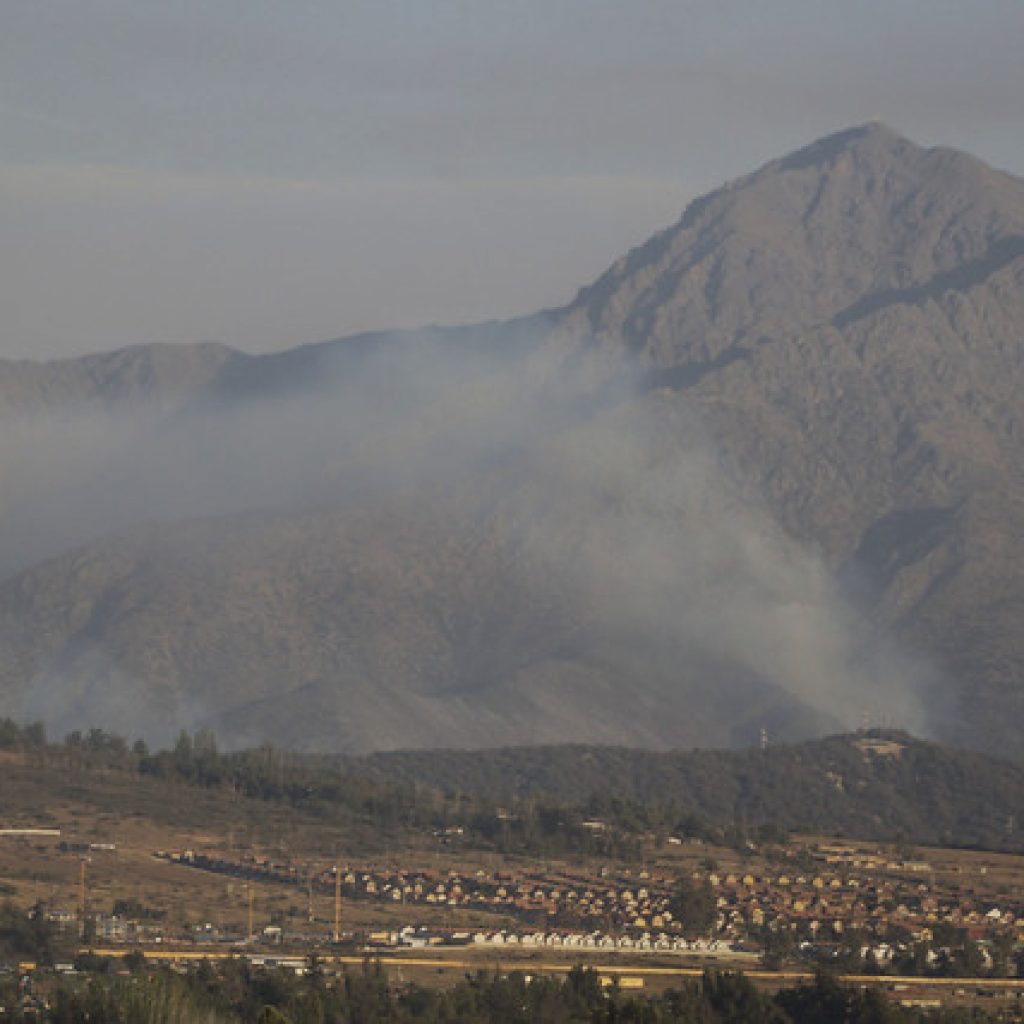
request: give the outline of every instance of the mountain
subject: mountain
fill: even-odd
[[[565,307],[506,323],[361,336],[255,358],[217,346],[154,346],[50,364],[0,363],[0,568],[0,712],[45,717],[56,730],[93,722],[162,739],[179,727],[210,726],[239,744],[266,737],[311,750],[577,742],[660,746],[749,743],[762,726],[791,739],[856,724],[864,713],[987,750],[1013,753],[1024,716],[1024,558],[1015,541],[1024,533],[1024,183],[951,149],[924,149],[873,123],[823,139],[691,203],[679,222],[624,257]]]
[[[0,360],[0,414],[7,420],[35,415],[59,414],[63,410],[145,408],[165,409],[186,400],[199,390],[212,384],[224,368],[243,357],[223,345],[208,343],[189,345],[154,344],[84,357],[37,363],[26,360]]]
[[[958,740],[1012,750],[1008,721],[1021,721],[1024,641],[1015,625],[1022,609],[1021,511],[1024,329],[1024,184],[954,150],[918,148],[881,125],[868,125],[820,141],[694,203],[680,222],[622,260],[578,299],[572,313],[596,338],[636,348],[668,380],[688,372],[708,428],[741,475],[751,480],[790,534],[819,545],[832,565],[856,581],[878,616],[941,665],[956,687],[942,732]]]

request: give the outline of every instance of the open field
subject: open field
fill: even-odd
[[[427,863],[437,856],[436,842],[413,834],[372,832],[364,823],[349,819],[326,820],[281,804],[242,798],[224,790],[206,790],[125,773],[77,772],[73,766],[38,765],[15,755],[6,755],[0,775],[0,825],[6,828],[60,828],[60,838],[0,837],[0,878],[6,895],[25,908],[39,901],[74,912],[78,906],[80,863],[85,857],[89,909],[109,913],[115,900],[134,900],[176,925],[204,920],[244,928],[248,899],[245,881],[221,878],[155,858],[155,851],[189,849],[235,856],[256,854],[283,860],[297,859],[326,866],[339,861],[384,859],[400,850],[404,858]],[[256,907],[261,925],[273,915],[294,921],[307,920],[309,895],[304,887],[256,884]],[[346,912],[347,928],[363,928],[382,919],[355,906]],[[333,916],[329,898],[314,892],[314,911],[324,924]]]

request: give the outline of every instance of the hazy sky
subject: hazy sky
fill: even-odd
[[[1017,174],[1024,174],[1024,0],[619,0],[367,0],[0,0],[0,355],[49,357],[149,341],[215,339],[252,351],[278,348],[364,329],[506,316],[564,302],[625,249],[674,219],[691,196],[823,134],[866,120],[881,119],[923,144],[953,144]]]

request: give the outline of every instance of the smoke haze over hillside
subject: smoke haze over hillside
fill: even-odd
[[[692,203],[680,220],[621,258],[569,305],[507,322],[361,336],[255,358],[220,346],[146,346],[54,364],[0,363],[0,560],[8,574],[0,589],[0,707],[47,715],[57,728],[109,709],[126,732],[208,725],[238,744],[267,738],[313,750],[579,741],[657,747],[755,742],[761,726],[782,740],[879,720],[994,750],[1015,749],[1024,711],[1020,530],[1024,505],[1020,325],[1024,316],[1024,183],[958,151],[923,148],[874,122],[815,141]]]
[[[253,514],[273,517],[282,533],[301,537],[309,511],[388,548],[392,518],[425,520],[412,529],[419,545],[442,547],[472,533],[493,556],[485,568],[494,587],[512,587],[516,596],[507,609],[497,597],[493,616],[516,615],[513,605],[536,606],[529,641],[508,640],[510,659],[538,635],[545,661],[565,659],[576,645],[616,664],[654,662],[669,689],[675,672],[690,679],[686,693],[715,688],[722,671],[784,695],[821,727],[853,727],[866,712],[922,733],[929,728],[920,698],[925,674],[845,603],[822,559],[781,532],[729,474],[694,411],[667,394],[647,391],[638,368],[605,360],[564,363],[538,332],[520,331],[515,346],[501,351],[467,334],[458,343],[388,338],[355,361],[341,347],[316,385],[244,398],[211,393],[165,415],[114,410],[22,417],[0,439],[0,468],[6,504],[0,510],[0,560],[10,573],[103,536],[104,565],[116,564],[124,551],[125,564],[57,658],[43,659],[14,709],[23,717],[43,717],[59,732],[89,722],[156,739],[212,723],[229,733],[228,704],[198,679],[165,679],[156,688],[135,677],[131,660],[104,648],[105,607],[163,556],[163,523],[173,530],[176,571],[188,574],[191,528],[205,569],[230,575],[234,571],[205,533],[231,538]],[[493,690],[505,640],[474,640],[451,608],[454,663],[425,656],[411,683],[433,699],[452,692],[473,695]],[[352,671],[342,654],[332,681],[330,659],[319,668],[326,686],[337,686]],[[451,595],[426,580],[422,591],[443,616]],[[332,555],[298,544],[284,564]],[[421,641],[396,623],[393,642],[414,652]],[[650,702],[650,695],[632,693],[624,669],[619,700]],[[170,624],[170,637],[137,637],[141,645],[185,642]],[[235,742],[260,738],[244,731]],[[284,693],[296,680],[279,680]]]

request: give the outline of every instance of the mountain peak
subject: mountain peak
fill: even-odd
[[[598,337],[617,338],[662,366],[713,361],[745,342],[756,323],[760,336],[797,336],[828,323],[848,309],[877,308],[875,298],[899,290],[922,295],[956,268],[995,269],[1018,254],[1024,230],[1024,182],[993,170],[976,158],[952,149],[920,147],[884,124],[872,122],[828,135],[692,202],[678,222],[620,260],[590,288],[583,290],[571,310],[584,313],[587,328]]]
[[[844,153],[871,153],[893,157],[912,152],[922,152],[918,146],[882,122],[872,121],[827,135],[768,165],[770,167],[786,170],[807,166],[832,163]]]

